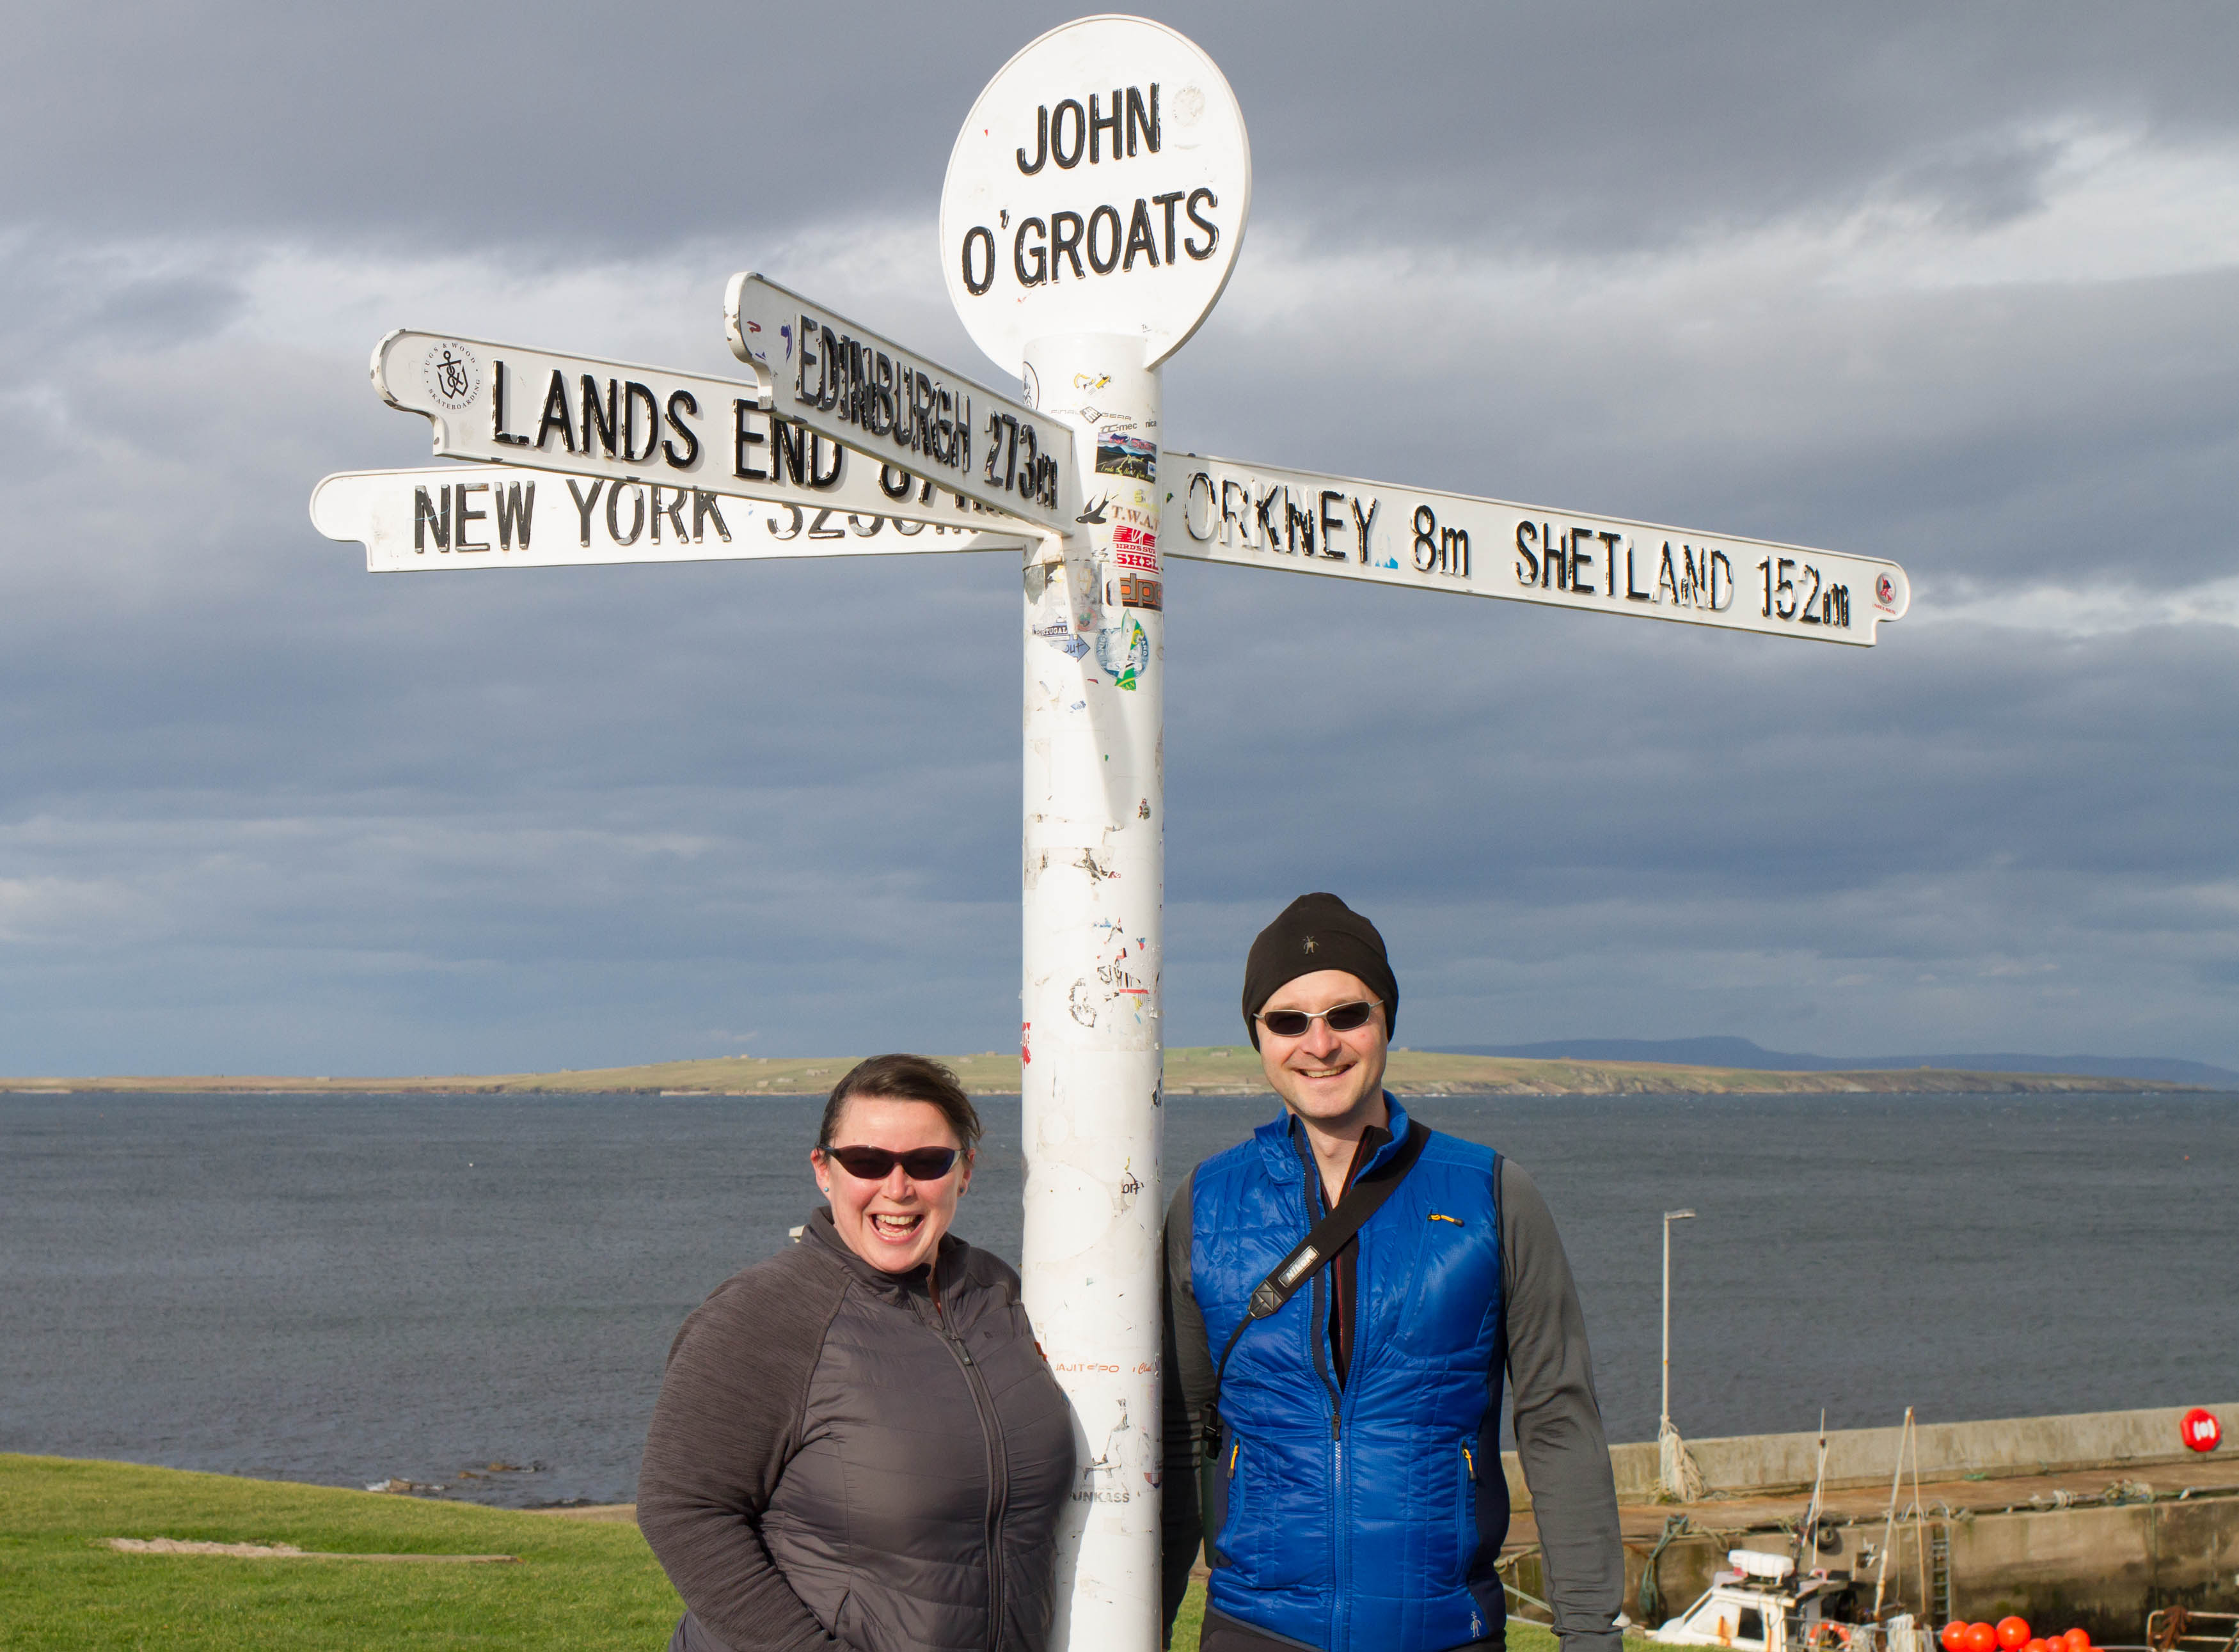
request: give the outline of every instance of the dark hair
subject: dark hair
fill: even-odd
[[[928,1058],[894,1052],[865,1059],[851,1070],[832,1091],[822,1117],[816,1146],[828,1149],[847,1101],[857,1095],[926,1103],[938,1108],[967,1153],[973,1151],[984,1127],[971,1101],[950,1068]]]

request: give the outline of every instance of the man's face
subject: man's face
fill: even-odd
[[[1318,1014],[1302,1035],[1285,1038],[1260,1022],[1259,1051],[1265,1074],[1290,1110],[1303,1118],[1329,1129],[1376,1122],[1382,1110],[1381,1091],[1388,1038],[1384,1008],[1373,992],[1353,974],[1334,969],[1301,976],[1286,984],[1262,1005],[1261,1015],[1286,1010],[1313,1013],[1361,1001],[1375,1005],[1367,1024],[1347,1032],[1333,1032]]]

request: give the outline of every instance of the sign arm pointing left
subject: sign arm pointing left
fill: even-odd
[[[614,483],[525,467],[455,464],[431,468],[346,472],[325,476],[312,491],[310,514],[314,525],[329,539],[363,543],[369,573],[983,551],[1026,552],[1037,542],[1031,533],[981,531],[972,526],[918,521],[907,514],[868,514],[795,501],[779,502],[694,486]]]
[[[839,518],[924,522],[973,534],[991,531],[1015,537],[1030,529],[1018,516],[993,509],[900,456],[867,461],[808,424],[771,408],[764,385],[401,328],[382,339],[373,355],[372,381],[389,405],[429,420],[435,453],[449,457],[585,477],[608,503],[625,491],[650,510],[660,510],[665,494],[687,493],[766,501]]]

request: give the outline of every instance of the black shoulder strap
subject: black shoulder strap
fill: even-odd
[[[1357,1179],[1337,1204],[1253,1290],[1246,1312],[1230,1336],[1217,1364],[1212,1395],[1206,1408],[1204,1437],[1209,1453],[1217,1441],[1220,1427],[1217,1403],[1226,1363],[1246,1327],[1277,1312],[1313,1274],[1351,1239],[1404,1180],[1423,1151],[1432,1132],[1420,1120],[1412,1120],[1406,1137],[1386,1163]]]

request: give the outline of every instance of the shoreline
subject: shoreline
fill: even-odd
[[[2202,1085],[2076,1074],[2033,1074],[1922,1068],[1788,1071],[1642,1062],[1608,1062],[1445,1055],[1393,1049],[1385,1085],[1396,1095],[2208,1095],[2227,1093]],[[733,1057],[601,1069],[499,1074],[358,1078],[323,1076],[202,1075],[0,1078],[0,1096],[63,1096],[165,1093],[230,1095],[516,1095],[620,1094],[679,1098],[768,1098],[822,1095],[856,1058]],[[1250,1046],[1202,1046],[1166,1051],[1164,1094],[1175,1097],[1270,1095]],[[987,1052],[940,1057],[973,1095],[1013,1095],[1020,1092],[1022,1068],[1017,1055]]]

